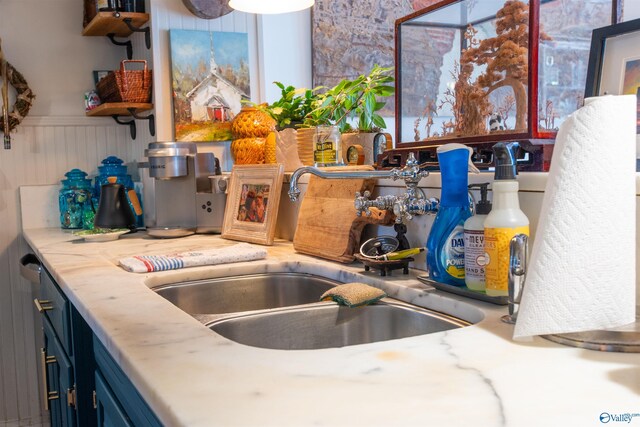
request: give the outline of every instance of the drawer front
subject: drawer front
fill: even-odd
[[[71,341],[70,316],[70,303],[55,283],[47,271],[43,270],[41,277],[41,297],[39,300],[40,307],[38,308],[49,321],[68,356],[73,356]]]

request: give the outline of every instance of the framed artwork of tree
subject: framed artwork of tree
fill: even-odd
[[[381,165],[391,167],[402,163],[407,151],[420,147],[433,147],[433,150],[418,150],[419,162],[435,162],[435,147],[447,142],[461,142],[478,148],[474,154],[475,164],[492,166],[491,144],[501,141],[520,141],[523,148],[538,157],[534,170],[544,170],[548,165],[557,129],[566,117],[582,105],[592,30],[612,23],[618,18],[618,0],[590,0],[587,8],[583,0],[443,0],[397,20],[395,28],[396,56],[396,149]],[[525,152],[521,156],[532,158]]]

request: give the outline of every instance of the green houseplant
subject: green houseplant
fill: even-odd
[[[312,111],[314,103],[317,99],[315,92],[320,88],[309,89],[303,88],[296,88],[290,85],[286,87],[282,82],[275,81],[274,84],[281,89],[281,98],[269,105],[263,104],[253,106],[260,109],[270,115],[276,122],[278,130],[289,128],[301,127],[303,123],[304,118]]]
[[[392,135],[380,133],[381,129],[386,127],[384,119],[379,115],[379,111],[387,104],[383,99],[395,93],[391,67],[386,68],[375,65],[368,75],[361,75],[352,80],[344,79],[335,86],[318,96],[314,104],[314,109],[305,117],[304,126],[321,126],[332,125],[337,126],[342,134],[342,153],[343,161],[347,163],[346,153],[348,148],[353,145],[361,147],[364,153],[364,164],[376,164],[378,154],[388,148]]]
[[[384,120],[378,113],[387,103],[380,99],[393,95],[395,91],[393,84],[392,67],[381,67],[376,64],[368,75],[361,75],[352,80],[344,79],[335,86],[320,94],[316,95],[313,104],[313,108],[305,117],[303,123],[304,127],[313,127],[323,125],[337,125],[342,133],[353,131],[350,121],[354,120],[357,122],[356,129],[360,132],[376,132],[386,126]]]
[[[354,142],[343,144],[345,149],[350,145],[357,144],[370,148],[367,163],[373,163],[375,156],[372,152],[372,139],[376,132],[385,127],[385,122],[378,113],[386,103],[380,99],[393,95],[395,91],[391,67],[386,68],[375,65],[368,75],[361,75],[352,80],[344,79],[335,86],[322,92],[324,86],[311,89],[298,89],[290,85],[286,86],[279,82],[273,82],[281,89],[281,98],[269,105],[253,105],[269,114],[276,121],[281,139],[289,141],[293,138],[297,142],[298,156],[304,165],[314,165],[312,141],[316,126],[336,125],[343,134],[343,142],[349,138],[348,132],[355,132],[350,123],[356,121],[357,138]],[[283,132],[288,128],[295,128],[298,132]],[[361,139],[368,138],[367,142]]]

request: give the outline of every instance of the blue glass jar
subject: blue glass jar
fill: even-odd
[[[116,177],[116,184],[122,184],[127,189],[132,189],[134,186],[131,176],[127,172],[127,167],[121,159],[115,156],[109,156],[102,161],[102,166],[98,166],[98,174],[95,178],[94,193],[99,200],[101,190],[101,186],[108,183],[108,177]]]
[[[98,174],[95,178],[94,189],[94,193],[99,201],[102,185],[109,184],[108,177],[116,177],[116,183],[124,186],[127,191],[135,188],[131,175],[128,172],[127,167],[121,159],[115,156],[109,156],[102,161],[102,166],[98,166]],[[136,224],[139,228],[144,226],[144,219],[143,215],[136,215]],[[136,192],[141,208],[142,206],[142,199],[140,194]],[[129,199],[129,205],[135,213],[133,205]]]
[[[60,222],[63,229],[70,229],[93,228],[93,218],[97,204],[97,200],[93,194],[93,189],[91,184],[91,180],[86,178],[87,174],[79,169],[73,169],[65,174],[67,179],[61,181],[62,187],[59,191]]]

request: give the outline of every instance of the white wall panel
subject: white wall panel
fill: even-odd
[[[171,90],[171,69],[169,31],[173,29],[213,31],[244,32],[248,33],[250,73],[252,100],[260,101],[260,89],[263,82],[263,75],[258,58],[258,48],[257,19],[255,15],[238,12],[233,12],[217,19],[207,20],[198,18],[189,12],[180,0],[153,0],[149,5],[149,11],[151,15],[152,39],[152,57],[154,77],[154,97],[156,120],[156,137],[151,137],[145,134],[136,140],[136,146],[134,150],[134,159],[143,160],[143,150],[150,141],[170,141],[174,140],[173,116]],[[230,169],[229,142],[199,143],[199,150],[205,152],[212,152],[221,159],[225,170]],[[139,120],[138,125],[146,131],[146,125],[141,125]]]
[[[34,317],[32,286],[19,275],[19,259],[28,249],[19,232],[21,230],[18,189],[21,185],[58,184],[68,170],[77,167],[92,175],[97,174],[97,167],[107,155],[115,155],[126,160],[130,144],[126,128],[117,126],[108,119],[100,119],[101,125],[96,125],[96,120],[86,120],[80,116],[74,126],[37,126],[25,125],[12,135],[12,150],[0,150],[0,243],[0,423],[14,421],[25,425],[29,422],[39,423],[41,415],[38,384],[37,345],[40,333],[39,319]]]
[[[138,174],[131,166],[142,159],[148,142],[173,139],[173,129],[169,45],[169,28],[247,32],[249,36],[252,91],[256,102],[261,82],[257,50],[256,16],[235,12],[216,20],[203,20],[192,15],[179,0],[147,0],[147,9],[151,16],[152,50],[146,50],[143,33],[132,35],[134,59],[146,59],[154,74],[154,99],[156,119],[156,136],[150,134],[147,121],[137,120],[137,140],[131,141],[128,126],[118,126],[111,118],[86,118],[83,114],[83,92],[92,88],[92,71],[99,69],[116,69],[125,55],[124,48],[112,45],[106,37],[81,37],[82,2],[75,0],[0,0],[0,36],[3,40],[3,49],[10,61],[24,74],[37,96],[30,115],[13,135],[12,150],[0,150],[0,270],[0,426],[37,425],[42,421],[38,375],[37,348],[41,343],[39,320],[34,314],[31,285],[19,276],[18,260],[28,249],[19,232],[20,224],[18,188],[22,185],[59,184],[65,172],[75,167],[95,176],[100,161],[109,155],[115,155],[126,161],[133,176]],[[228,156],[228,143],[202,144],[201,149],[214,151],[221,157]]]

